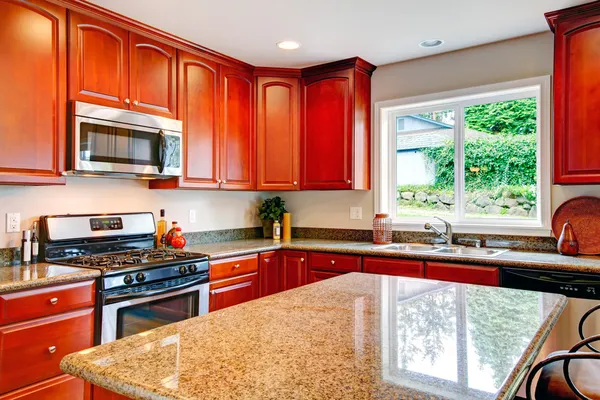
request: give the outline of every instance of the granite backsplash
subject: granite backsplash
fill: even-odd
[[[557,241],[552,237],[537,237],[479,234],[466,234],[454,233],[455,242],[459,239],[474,239],[481,240],[483,246],[525,251],[555,252]],[[184,233],[189,245],[240,240],[256,239],[262,237],[262,227],[231,229],[197,232]],[[313,228],[296,227],[292,229],[292,237],[297,238],[337,240],[364,241],[372,241],[372,230]],[[415,242],[435,243],[440,240],[434,233],[426,232],[393,231],[393,241],[398,243]],[[0,249],[0,265],[8,265],[12,263],[15,256],[15,248]]]

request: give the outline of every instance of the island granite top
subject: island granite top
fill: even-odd
[[[581,256],[575,257],[565,256],[555,253],[512,251],[512,250],[494,257],[480,257],[446,254],[404,252],[404,253],[392,252],[376,248],[381,247],[368,242],[361,242],[337,240],[305,239],[293,239],[288,242],[265,239],[252,239],[194,245],[189,246],[188,250],[206,254],[213,260],[281,249],[338,253],[382,257],[394,257],[398,258],[473,264],[482,265],[531,268],[588,273],[600,273],[600,257],[592,256]]]
[[[136,399],[211,399],[232,398],[255,399],[354,399],[379,398],[428,399],[510,399],[517,391],[527,371],[566,304],[566,298],[561,295],[378,275],[352,273],[343,276],[308,285],[159,328],[66,356],[60,364],[63,371],[120,394]]]
[[[0,294],[10,292],[60,284],[94,279],[100,276],[100,270],[73,267],[56,265],[49,263],[38,263],[27,266],[23,265],[19,266],[0,266]]]

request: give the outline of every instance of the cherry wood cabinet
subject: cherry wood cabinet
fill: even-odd
[[[259,290],[258,273],[253,273],[247,275],[211,282],[209,296],[209,310],[210,312],[219,310],[258,298]]]
[[[326,271],[343,273],[352,272],[361,272],[361,256],[345,255],[330,253],[310,252],[309,255],[309,270],[315,270]]]
[[[117,108],[128,109],[130,104],[129,93],[129,35],[128,31],[106,22],[100,21],[94,18],[74,12],[69,12],[69,99],[86,102]]]
[[[54,400],[58,399],[81,400],[89,400],[91,397],[91,385],[83,380],[69,375],[64,374],[53,378],[1,395],[0,400]],[[101,399],[95,397],[94,400]]]
[[[391,258],[363,257],[363,272],[367,273],[409,277],[418,278],[425,278],[425,264],[423,261],[413,260],[406,260]]]
[[[282,289],[282,280],[283,274],[282,274],[279,251],[275,251],[271,252],[263,253],[259,255],[259,291],[260,297],[266,296],[280,292]]]
[[[309,280],[308,278],[309,283],[313,283],[332,278],[344,275],[343,273],[328,272],[311,270],[309,273]]]
[[[370,126],[371,122],[370,87],[370,77],[376,67],[359,58],[347,60],[304,69],[302,93],[301,186],[302,189],[347,189],[370,190]]]
[[[429,279],[461,283],[482,285],[491,286],[499,286],[499,275],[500,269],[497,267],[491,267],[467,265],[433,262],[426,262],[425,277]]]
[[[222,189],[245,190],[254,190],[256,186],[255,143],[254,127],[253,76],[249,72],[223,65],[219,68],[221,100],[221,128],[220,181]]]
[[[211,281],[243,275],[256,272],[258,271],[258,256],[255,254],[249,255],[214,261],[209,262],[210,271],[209,272]]]
[[[69,18],[70,23],[69,42],[69,99],[136,111],[172,118],[176,116],[176,51],[174,47],[166,45],[160,42],[128,31],[115,25],[71,11]]]
[[[176,48],[134,33],[130,33],[129,39],[130,59],[130,80],[129,95],[131,102],[131,110],[171,118],[176,118]]]
[[[45,1],[33,0],[28,1],[0,0],[1,27],[0,32],[0,45],[2,49],[0,67],[0,137],[0,184],[64,184],[66,179],[60,175],[65,167],[66,123],[66,95],[67,13],[66,9]]]
[[[600,107],[600,37],[600,3],[594,2],[580,6],[546,14],[549,24],[555,33],[554,72],[554,184],[596,184],[600,182],[600,115],[597,111]]]
[[[282,191],[289,190],[299,190],[300,156],[300,81],[298,72],[298,77],[280,77],[258,76],[256,81],[257,101],[256,107],[257,125],[257,189]]]
[[[302,286],[307,284],[308,273],[307,264],[307,253],[302,251],[286,251],[281,251],[282,267],[282,290],[287,290]]]

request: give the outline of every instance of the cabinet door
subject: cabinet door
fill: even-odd
[[[82,379],[69,375],[62,375],[33,384],[2,395],[0,395],[0,400],[54,400],[58,399],[81,400],[89,400],[91,397],[91,385]],[[98,400],[102,398],[94,397],[94,400]]]
[[[309,270],[315,270],[337,272],[343,273],[348,272],[361,272],[361,256],[345,255],[326,253],[311,252],[309,255]]]
[[[254,273],[248,275],[214,282],[210,284],[209,311],[214,311],[222,309],[258,298],[258,274]]]
[[[483,285],[490,286],[499,286],[499,268],[495,267],[489,267],[466,265],[431,262],[426,262],[425,278],[430,279],[462,283]]]
[[[600,58],[600,15],[588,17],[581,17],[574,21],[558,22],[555,39],[554,112],[554,184],[589,184],[600,183],[600,115],[598,111],[600,107],[600,76],[599,72]]]
[[[282,274],[280,262],[279,251],[264,253],[260,254],[259,267],[259,277],[260,283],[259,287],[260,297],[266,296],[280,292],[282,287]]]
[[[253,79],[251,74],[226,66],[221,66],[220,71],[221,107],[221,167],[220,172],[221,188],[237,190],[253,190],[255,186],[255,144],[253,124]]]
[[[379,274],[397,276],[401,276],[417,278],[424,278],[425,272],[424,262],[415,260],[405,260],[385,258],[381,258],[363,257],[363,268],[365,273]]]
[[[73,12],[69,12],[69,99],[118,108],[129,109],[129,33],[125,30],[107,23]]]
[[[55,184],[64,183],[65,179],[60,174],[64,170],[66,134],[65,120],[66,112],[66,9],[43,1],[30,1],[0,0],[1,27],[0,32],[0,48],[2,48],[0,67],[0,166],[0,184]]]
[[[302,286],[307,283],[307,253],[299,251],[282,251],[282,258],[283,263],[282,274],[283,272],[282,281],[282,290],[287,290]]]
[[[298,190],[299,172],[299,78],[279,78],[257,77],[257,190]]]
[[[176,50],[172,47],[134,33],[130,33],[130,88],[129,92],[131,110],[175,119],[176,113]]]
[[[354,93],[353,69],[324,74],[304,79],[303,96],[302,174],[302,189],[352,189],[353,163],[352,157],[353,151],[353,115]]]
[[[315,271],[311,270],[309,276],[309,283],[313,283],[318,282],[323,280],[340,276],[345,275],[342,273],[327,272],[321,271]]]

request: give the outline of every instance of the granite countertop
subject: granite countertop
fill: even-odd
[[[482,265],[519,267],[590,273],[600,273],[600,257],[584,256],[573,257],[552,253],[513,251],[509,251],[492,258],[467,256],[460,255],[415,253],[400,253],[374,249],[377,245],[367,242],[358,242],[335,240],[305,239],[293,239],[289,242],[260,239],[256,239],[193,245],[187,247],[191,251],[208,254],[211,260],[281,249],[328,252],[371,256],[378,256],[425,260],[475,264]]]
[[[48,263],[39,263],[26,266],[0,266],[0,293],[17,291],[58,284],[94,279],[100,276],[100,271],[97,270],[56,265]]]
[[[159,328],[66,356],[60,364],[63,371],[120,394],[137,399],[191,399],[196,398],[293,399],[394,398],[417,399],[510,399],[516,393],[527,371],[566,304],[566,298],[561,295],[397,277],[353,273],[308,285]]]

